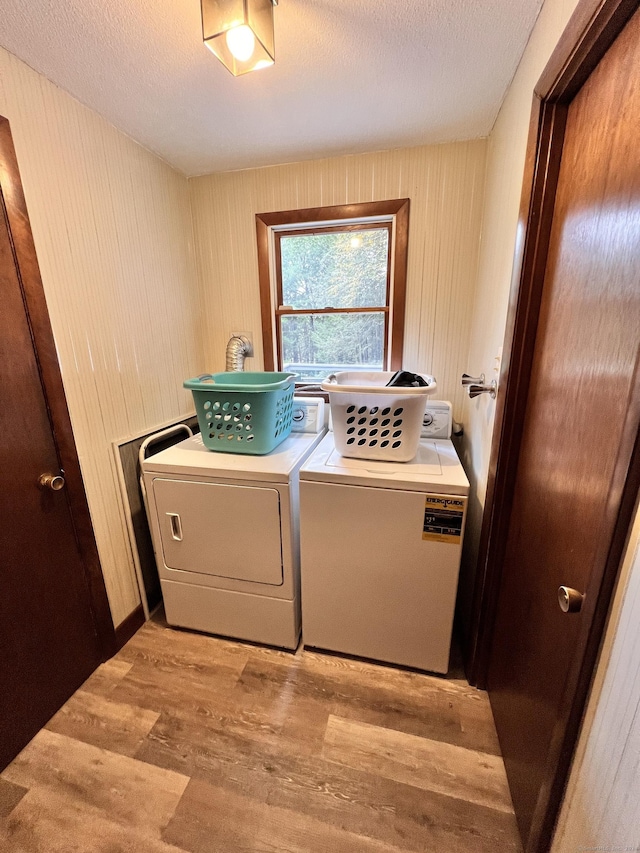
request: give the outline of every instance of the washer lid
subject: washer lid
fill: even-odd
[[[299,466],[309,453],[320,441],[322,434],[296,433],[291,435],[270,453],[262,456],[258,455],[223,453],[209,450],[203,446],[202,437],[198,434],[145,459],[142,467],[144,472],[187,475],[238,480],[253,480],[273,482],[287,482],[290,476]]]
[[[452,442],[448,440],[421,440],[415,458],[408,462],[387,462],[345,457],[340,455],[335,448],[332,433],[329,433],[300,469],[300,479],[305,481],[336,482],[345,484],[384,488],[397,488],[441,494],[468,494],[469,484]]]

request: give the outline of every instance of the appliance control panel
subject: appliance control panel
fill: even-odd
[[[294,396],[293,401],[293,419],[292,432],[319,433],[325,428],[325,402],[323,398],[300,397]]]
[[[427,403],[421,431],[421,438],[444,439],[450,439],[452,431],[452,407],[450,402],[444,401],[429,400]]]

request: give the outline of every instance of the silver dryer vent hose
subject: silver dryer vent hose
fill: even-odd
[[[226,372],[243,371],[244,367],[245,358],[253,356],[253,348],[250,340],[245,335],[234,335],[229,339],[226,349]]]

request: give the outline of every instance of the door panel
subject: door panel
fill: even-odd
[[[12,246],[4,200],[0,194],[0,405],[0,433],[2,437],[0,488],[2,495],[0,534],[0,696],[0,717],[3,723],[0,741],[0,767],[5,766],[99,664],[101,658],[88,586],[65,490],[56,491],[38,486],[41,474],[60,474],[60,467]]]
[[[630,460],[630,444],[623,435],[639,427],[629,422],[638,385],[637,371],[640,336],[640,160],[637,133],[640,122],[640,18],[637,12],[569,107],[521,447],[488,678],[488,687],[522,837],[528,839],[536,807],[548,780],[548,761],[552,739],[557,737],[566,680],[595,603],[588,598],[599,585],[616,525],[624,481]],[[556,598],[560,584],[588,592],[581,613],[562,613]]]
[[[165,565],[170,568],[196,573],[273,585],[281,585],[283,581],[279,492],[275,489],[227,484],[197,482],[155,478],[153,484]]]

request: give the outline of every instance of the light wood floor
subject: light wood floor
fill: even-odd
[[[0,776],[0,850],[15,853],[249,853],[394,853],[400,851],[450,853],[498,853],[521,850],[487,696],[458,679],[443,679],[307,651],[291,654],[170,629],[157,620],[146,625],[113,660],[103,664]]]

